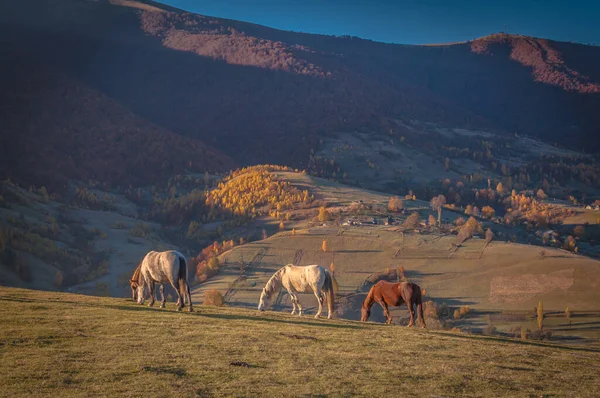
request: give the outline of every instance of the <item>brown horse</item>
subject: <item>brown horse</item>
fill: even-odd
[[[371,288],[362,306],[362,314],[361,321],[367,321],[370,315],[372,305],[376,302],[380,304],[383,309],[387,324],[391,324],[392,319],[388,309],[388,305],[393,306],[399,306],[406,302],[410,313],[410,321],[408,325],[410,328],[414,323],[414,312],[413,305],[416,304],[417,308],[419,325],[425,328],[425,323],[423,315],[422,300],[422,294],[419,286],[410,282],[392,283],[384,281],[379,281]]]

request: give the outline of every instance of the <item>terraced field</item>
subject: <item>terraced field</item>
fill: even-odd
[[[222,256],[224,271],[209,282],[196,288],[193,293],[194,299],[200,301],[205,290],[217,289],[225,295],[227,305],[251,308],[255,308],[262,288],[270,276],[283,265],[291,263],[300,265],[319,264],[329,267],[332,262],[335,266],[335,277],[339,284],[337,316],[355,320],[360,318],[360,306],[371,284],[366,281],[371,275],[404,267],[406,278],[417,283],[427,291],[426,299],[455,308],[467,305],[473,310],[469,318],[449,322],[450,325],[473,331],[480,331],[490,322],[497,324],[499,331],[508,333],[509,329],[519,326],[536,330],[532,309],[541,299],[547,312],[555,314],[548,318],[548,325],[556,317],[554,338],[572,342],[598,344],[600,336],[600,294],[598,290],[600,262],[561,250],[545,249],[542,257],[539,247],[513,243],[493,242],[486,246],[483,239],[470,239],[457,250],[454,235],[403,233],[386,226],[345,226],[340,228],[328,227],[316,227],[277,234],[267,239],[235,248]],[[286,294],[276,298],[271,309],[278,311],[291,311],[291,304]],[[391,311],[396,323],[406,324],[408,315],[405,306]],[[316,301],[312,295],[306,294],[300,298],[309,313],[314,313]],[[567,305],[575,314],[570,323],[561,315]],[[382,312],[376,307],[373,320],[382,321]],[[323,252],[321,248],[324,239],[328,245],[328,252]]]

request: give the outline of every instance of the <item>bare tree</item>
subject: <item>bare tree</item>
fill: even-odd
[[[442,209],[443,207],[446,203],[446,197],[443,195],[439,195],[431,199],[430,205],[432,209],[438,213],[438,226],[441,226],[441,219]]]
[[[486,230],[485,237],[486,245],[490,243],[492,241],[494,234],[490,227]]]

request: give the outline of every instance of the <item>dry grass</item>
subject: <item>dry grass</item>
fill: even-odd
[[[583,396],[600,389],[600,379],[596,378],[600,352],[518,341],[353,322],[317,320],[270,313],[260,316],[254,311],[244,309],[203,307],[196,313],[176,313],[170,304],[166,310],[144,308],[126,300],[0,288],[2,327],[0,331],[0,349],[3,355],[0,364],[0,383],[6,396],[16,397],[37,395],[52,396],[257,396],[378,396],[391,394],[397,396],[435,395],[520,396],[562,395]],[[231,362],[246,362],[249,366],[231,366]]]
[[[222,294],[217,290],[209,290],[204,293],[204,297],[203,304],[206,305],[210,305],[219,307],[224,305]]]

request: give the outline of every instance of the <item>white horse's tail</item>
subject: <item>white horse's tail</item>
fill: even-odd
[[[180,308],[184,306],[186,298],[186,296],[189,304],[190,311],[192,311],[192,307],[191,296],[189,286],[187,280],[188,272],[187,267],[187,263],[185,259],[182,255],[178,256],[179,261],[178,282],[178,286],[180,294],[181,299]]]
[[[328,310],[330,314],[333,314],[335,306],[335,295],[332,276],[329,271],[325,270],[325,279],[323,287],[324,292],[326,293],[326,297],[328,306]]]
[[[178,280],[178,285],[180,293],[184,298],[186,294],[185,284],[186,285],[187,283],[187,263],[184,257],[180,256],[178,256],[179,263]]]

